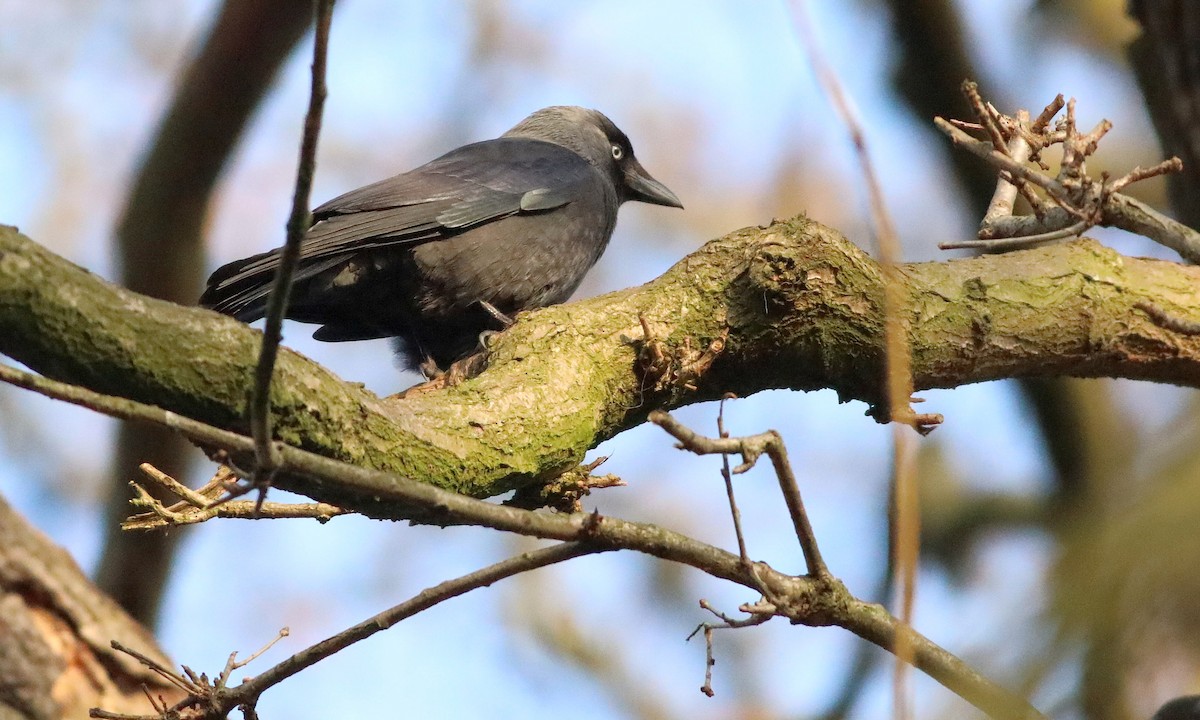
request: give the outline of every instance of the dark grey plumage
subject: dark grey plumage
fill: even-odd
[[[1166,703],[1154,714],[1151,720],[1200,720],[1200,695],[1178,697]]]
[[[676,196],[641,167],[625,134],[599,111],[560,105],[536,111],[499,138],[463,146],[423,166],[335,198],[313,211],[314,223],[304,238],[286,317],[322,326],[313,334],[317,340],[340,341],[392,337],[409,367],[442,368],[477,351],[480,332],[502,327],[487,305],[506,315],[567,300],[603,252],[614,229],[619,205],[632,200],[682,208]],[[248,322],[262,318],[279,260],[278,249],[225,265],[213,273],[199,304]]]

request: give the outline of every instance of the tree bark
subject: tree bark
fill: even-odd
[[[577,463],[596,443],[642,421],[651,408],[667,409],[732,393],[745,396],[768,388],[836,389],[841,399],[882,404],[882,280],[879,266],[842,236],[803,217],[765,227],[742,229],[710,242],[647,285],[521,315],[516,324],[495,340],[486,371],[456,386],[383,399],[292,352],[281,353],[272,401],[277,437],[295,447],[479,497],[491,496],[556,475]],[[1200,387],[1200,338],[1176,335],[1155,325],[1135,304],[1149,300],[1179,317],[1200,318],[1200,268],[1124,256],[1084,239],[1035,250],[945,262],[904,264],[899,273],[906,299],[902,319],[910,340],[914,388],[941,388],[1007,377],[1047,376],[1120,377]],[[55,379],[162,407],[217,427],[245,431],[244,416],[261,333],[222,315],[154,300],[111,285],[60,259],[11,229],[0,230],[0,351]],[[321,500],[370,513],[373,499],[298,478],[281,478],[278,485]]]
[[[172,703],[182,698],[181,692],[129,656],[111,649],[110,641],[116,640],[168,666],[172,663],[158,647],[151,634],[126,613],[113,600],[91,584],[69,555],[30,525],[0,498],[0,707],[0,716],[37,720],[87,717],[88,708],[102,706],[109,711],[146,714],[153,712],[142,687]]]

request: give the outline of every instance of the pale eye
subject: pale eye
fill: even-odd
[[[614,160],[621,160],[624,154],[623,149],[618,145],[612,145],[611,150],[612,156]]]

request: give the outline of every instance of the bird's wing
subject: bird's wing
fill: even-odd
[[[569,149],[551,143],[525,138],[501,138],[464,146],[414,170],[342,195],[318,207],[313,214],[318,221],[310,231],[301,254],[306,256],[340,252],[353,244],[355,248],[372,247],[427,241],[444,232],[459,230],[517,213],[546,211],[568,204],[583,185],[596,181],[597,171],[587,161]]]
[[[427,242],[487,222],[523,212],[542,212],[563,206],[601,180],[589,162],[566,147],[528,138],[499,138],[464,146],[409,172],[354,190],[319,206],[313,213],[315,222],[301,242],[299,266],[293,279],[298,282],[322,273],[362,250]],[[201,304],[226,312],[251,316],[257,313],[281,258],[277,249],[220,267],[210,278]]]

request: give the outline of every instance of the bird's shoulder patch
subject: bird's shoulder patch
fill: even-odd
[[[570,203],[572,198],[571,188],[538,188],[524,193],[521,197],[519,206],[521,211],[526,212],[544,211],[560,207]]]

